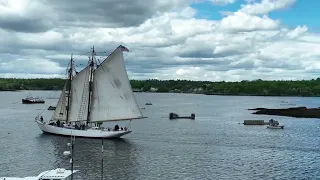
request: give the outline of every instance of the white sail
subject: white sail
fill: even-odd
[[[142,114],[138,106],[132,90],[131,85],[127,73],[124,62],[123,53],[120,47],[119,47],[93,72],[93,85],[91,101],[90,118],[89,117],[90,122],[109,121],[123,120],[132,119],[142,118]]]
[[[89,86],[90,66],[87,66],[87,67],[74,76],[71,82],[71,98],[69,112],[69,116],[68,121],[70,122],[79,121],[83,121],[87,119],[88,106],[89,88]]]
[[[57,121],[55,120],[66,121],[67,117],[67,113],[66,109],[67,103],[66,90],[67,84],[66,82],[60,95],[60,96],[59,100],[56,106],[56,108],[51,119]]]

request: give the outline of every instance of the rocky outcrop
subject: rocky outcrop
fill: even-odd
[[[252,113],[253,114],[261,114],[270,115],[287,116],[291,117],[308,118],[320,118],[320,108],[309,108],[309,109],[305,107],[291,107],[293,108],[279,109],[273,109],[261,108],[250,109],[248,110],[253,110],[257,111]]]

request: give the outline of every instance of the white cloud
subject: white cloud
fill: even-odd
[[[307,26],[303,25],[305,26],[299,26],[295,29],[287,33],[287,35],[288,37],[294,39],[292,38],[296,38],[300,36],[304,33],[307,32],[308,29]]]
[[[0,63],[0,68],[2,72],[6,72],[8,73],[12,72],[21,73],[26,73],[43,74],[47,74],[64,73],[64,68],[60,67],[58,63],[50,61],[51,60],[45,59],[38,59],[35,58],[31,59],[17,59],[12,61],[4,62]]]
[[[211,0],[213,4],[218,5],[222,5],[231,4],[237,1],[235,0]]]
[[[242,4],[242,8],[238,11],[248,14],[253,14],[251,15],[262,14],[266,14],[270,12],[275,10],[284,9],[289,7],[294,4],[296,0],[260,0],[262,1],[258,3],[256,2],[252,2],[252,0],[249,4],[243,5]]]
[[[244,13],[240,12],[237,12],[233,14],[226,17],[221,20],[221,28],[231,31],[247,31],[266,30],[270,30],[278,28],[278,27],[280,23],[281,22],[273,20],[266,16],[261,17],[248,15]]]
[[[147,2],[158,8],[152,8],[156,12],[151,12],[142,5],[133,5],[128,10],[145,10],[147,14],[140,12],[141,17],[133,17],[135,23],[131,22],[123,26],[113,22],[120,20],[115,17],[94,23],[92,27],[82,25],[88,20],[93,20],[102,14],[85,15],[78,12],[69,14],[68,18],[82,16],[84,20],[69,24],[61,22],[52,27],[46,25],[44,29],[38,25],[34,28],[29,26],[30,33],[22,28],[12,25],[8,28],[0,27],[0,77],[64,77],[66,66],[70,58],[71,53],[78,54],[87,53],[94,44],[97,51],[106,52],[101,54],[106,55],[121,43],[131,51],[125,54],[126,64],[130,78],[141,79],[157,78],[162,79],[189,79],[196,80],[227,81],[261,79],[294,79],[313,78],[317,77],[316,71],[320,69],[319,58],[320,38],[319,34],[309,32],[307,26],[301,25],[291,29],[285,27],[280,20],[273,19],[265,15],[261,16],[256,14],[265,14],[273,10],[289,7],[293,1],[285,0],[275,6],[267,6],[262,9],[262,5],[270,5],[271,1],[265,0],[259,3],[253,2],[242,7],[239,11],[227,14],[220,20],[195,19],[197,11],[187,6],[188,2],[183,0],[169,1],[159,1]],[[30,9],[20,8],[27,6],[12,3],[0,13],[10,17],[21,12],[25,17],[35,18],[42,1],[32,1],[37,8]],[[76,64],[84,64],[88,61],[86,56],[76,57]],[[86,7],[86,2],[81,1],[76,8]],[[49,2],[45,6],[50,14],[52,10]],[[57,22],[59,15],[47,20]],[[124,13],[123,16],[134,16],[133,12]],[[131,19],[125,17],[121,23],[125,23]],[[60,6],[59,4],[55,4],[51,7]],[[94,0],[100,3],[104,1]],[[25,1],[20,1],[25,5]]]
[[[58,74],[42,74],[26,73],[0,73],[0,77],[5,78],[62,78],[66,79],[67,77],[66,75]]]

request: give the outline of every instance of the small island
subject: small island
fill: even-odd
[[[305,107],[290,107],[292,108],[276,109],[261,108],[247,109],[249,110],[253,110],[257,111],[252,113],[253,114],[257,114],[272,115],[285,116],[301,118],[320,118],[320,108],[309,108],[309,109]]]

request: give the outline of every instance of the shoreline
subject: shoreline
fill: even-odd
[[[202,81],[180,80],[179,79],[173,80],[157,80],[155,79],[139,80],[130,79],[130,83],[133,91],[140,92],[175,93],[199,94],[208,95],[231,96],[255,96],[278,97],[320,97],[320,78],[307,80],[298,80],[294,81],[288,80],[262,80],[260,79],[248,81],[247,80],[231,82],[219,81]],[[27,90],[32,91],[36,90],[47,91],[55,90],[58,91],[62,89],[65,83],[66,79],[52,78],[18,79],[20,78],[0,78],[0,91],[8,91]]]
[[[183,92],[166,92],[148,91],[132,91],[135,93],[165,93],[182,94],[195,94],[200,95],[217,96],[251,96],[268,97],[320,97],[320,95],[283,95],[269,95],[251,94],[235,94],[217,93],[201,93]],[[50,90],[46,89],[19,89],[15,90],[13,89],[9,89],[7,90],[0,90],[0,92],[13,92],[30,91],[62,91],[60,90],[54,89]]]

